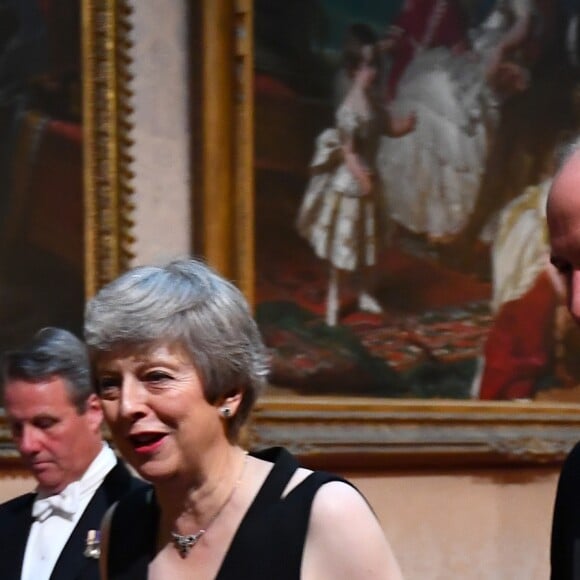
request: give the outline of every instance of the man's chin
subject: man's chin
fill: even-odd
[[[61,480],[53,471],[49,466],[34,466],[32,469],[32,473],[36,480],[38,485],[38,490],[44,493],[49,494],[59,493],[65,486],[63,485]]]

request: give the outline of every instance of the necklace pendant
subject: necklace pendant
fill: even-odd
[[[201,530],[195,534],[185,535],[181,535],[175,532],[171,532],[175,548],[177,549],[181,557],[184,558],[188,555],[190,551],[196,544],[205,532],[205,530]]]
[[[185,535],[178,534],[177,532],[172,531],[171,534],[174,547],[182,558],[186,558],[189,553],[217,518],[225,507],[230,501],[236,489],[241,482],[247,461],[248,451],[244,452],[244,459],[239,478],[234,484],[228,496],[219,508],[209,520],[205,527],[193,534]]]

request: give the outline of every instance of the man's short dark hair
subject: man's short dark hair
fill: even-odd
[[[85,344],[72,333],[64,329],[53,327],[46,327],[37,332],[29,343],[17,350],[11,350],[4,353],[1,364],[2,378],[2,395],[7,382],[14,380],[21,380],[31,382],[37,382],[49,379],[56,376],[65,380],[68,387],[70,399],[80,414],[86,410],[86,403],[92,391],[89,357]]]

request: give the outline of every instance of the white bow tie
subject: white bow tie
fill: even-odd
[[[33,504],[32,513],[33,517],[42,522],[53,514],[68,517],[72,516],[78,510],[80,495],[80,483],[77,481],[70,484],[59,494],[52,495],[47,497],[37,497]]]

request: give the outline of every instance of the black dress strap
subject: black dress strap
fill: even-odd
[[[285,448],[279,447],[274,447],[249,454],[255,457],[273,463],[272,469],[266,481],[259,491],[249,510],[260,504],[273,502],[279,500],[288,483],[298,468],[299,464],[295,457],[288,452]]]

